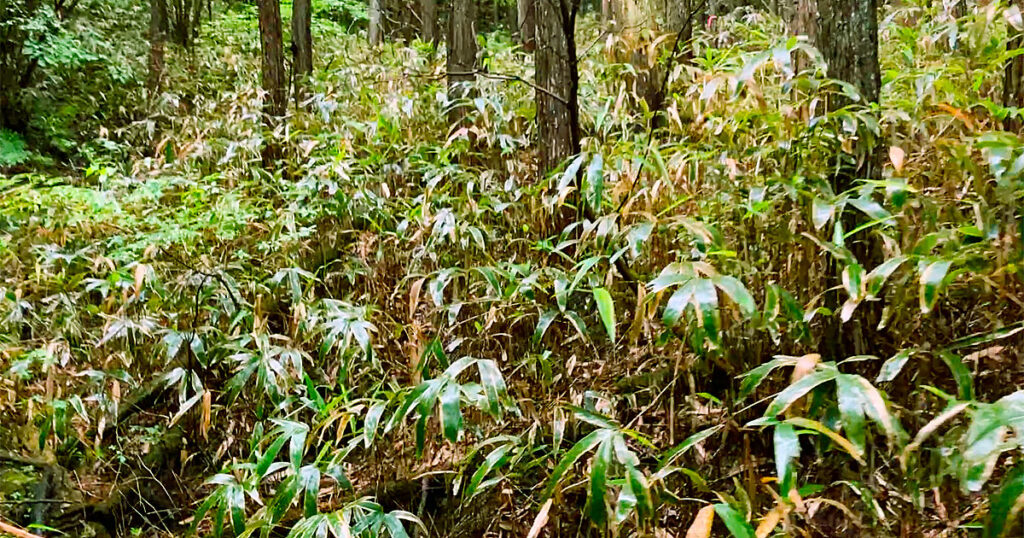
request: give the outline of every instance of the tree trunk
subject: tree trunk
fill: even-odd
[[[437,0],[421,0],[420,9],[422,38],[425,42],[429,42],[435,45],[438,43],[439,37],[437,27]]]
[[[266,94],[264,104],[264,117],[268,130],[273,130],[279,118],[285,114],[287,105],[286,84],[279,0],[259,0],[259,29],[261,38],[262,58],[262,85]],[[263,165],[269,168],[280,155],[280,146],[272,141],[263,148]]]
[[[536,33],[537,48],[535,54],[536,82],[540,89],[536,90],[536,119],[538,128],[541,172],[545,174],[555,169],[567,158],[580,151],[580,133],[578,111],[578,78],[574,29],[578,0],[538,0],[536,4]]]
[[[1007,107],[1024,107],[1024,56],[1017,55],[1007,60],[1004,70],[1004,84],[1002,97],[1003,105]],[[1007,52],[1024,47],[1024,32],[1009,26],[1008,30],[1011,36],[1007,44]],[[1011,131],[1021,131],[1022,121],[1017,117],[1007,117],[1003,123],[1004,129]],[[1015,0],[1014,4],[1024,12],[1024,0]]]
[[[816,36],[816,43],[828,66],[828,73],[830,77],[847,82],[858,89],[865,102],[878,103],[881,85],[878,49],[877,0],[818,0],[819,23]],[[837,194],[852,187],[854,178],[879,178],[878,159],[866,159],[858,168],[837,175],[834,185]],[[838,94],[829,97],[832,110],[848,105],[847,100]],[[873,153],[873,148],[861,147],[860,151],[865,155]]]
[[[475,27],[474,0],[453,0],[451,13],[449,19],[447,70],[449,100],[454,101],[465,99],[469,94],[472,83],[475,79],[477,48]],[[449,122],[454,125],[461,122],[466,114],[466,107],[460,104],[453,105],[449,112]]]
[[[829,76],[848,83],[858,89],[864,103],[875,103],[879,101],[881,84],[878,50],[877,0],[818,0],[818,19],[816,43],[827,64]],[[880,302],[861,304],[848,326],[843,328],[837,314],[828,328],[825,340],[826,352],[838,359],[867,351],[868,343],[881,315]],[[858,179],[881,179],[881,147],[861,138],[854,149],[854,159],[841,153],[836,155],[837,162],[830,182],[833,192],[839,194],[855,187]],[[881,242],[868,230],[851,237],[846,245],[855,259],[865,270],[869,270],[882,261]],[[846,232],[855,229],[865,219],[853,208],[848,206],[843,212],[839,223]],[[836,94],[829,97],[829,108],[833,110],[848,105],[850,101],[844,96]],[[838,313],[840,298],[838,292],[828,294],[826,306]],[[834,285],[839,288],[840,263],[833,263]]]
[[[150,23],[149,28],[150,48],[147,85],[151,95],[158,90],[163,75],[165,47],[165,22],[163,18],[166,12],[164,4],[165,0],[150,0]]]
[[[297,103],[301,102],[306,96],[305,88],[308,77],[312,74],[313,66],[312,40],[311,33],[311,11],[310,0],[293,0],[293,12],[291,21],[293,62],[292,66],[295,83],[295,94]]]
[[[818,9],[814,0],[793,0],[791,6],[787,6],[787,12],[782,15],[789,20],[790,31],[794,35],[804,35],[808,37],[811,43],[818,43],[817,36],[817,21]],[[803,52],[795,53],[794,68],[795,72],[800,72],[808,67],[808,58]]]
[[[375,46],[381,43],[381,21],[382,17],[381,0],[369,0],[369,5],[368,40],[371,46]]]
[[[601,0],[601,4],[602,22],[607,25],[612,21],[613,17],[613,9],[612,0]]]
[[[522,43],[525,51],[529,52],[534,50],[536,42],[536,30],[535,17],[536,5],[538,1],[560,1],[558,0],[517,0],[518,14],[518,25]]]

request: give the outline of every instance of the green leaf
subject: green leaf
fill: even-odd
[[[838,373],[835,367],[824,367],[819,366],[816,370],[800,379],[786,388],[778,394],[765,411],[764,416],[769,417],[773,417],[779,415],[797,400],[821,384],[834,380]]]
[[[800,453],[800,448],[798,435],[792,425],[787,423],[782,423],[775,426],[773,436],[776,468],[780,489],[780,494],[784,497],[788,496],[789,492],[795,485],[795,471],[794,460],[798,458]]]
[[[627,464],[626,480],[636,498],[637,503],[636,505],[639,518],[642,522],[654,516],[654,504],[649,485],[642,471],[631,464]]]
[[[616,340],[616,322],[613,301],[608,291],[604,288],[594,288],[592,293],[597,304],[598,310],[604,326],[610,340],[614,344]]]
[[[865,287],[869,297],[876,297],[881,291],[882,287],[887,279],[894,273],[897,268],[907,260],[907,256],[898,256],[887,260],[870,271],[865,278],[866,283]]]
[[[556,278],[554,282],[556,303],[560,312],[565,312],[569,294],[571,292],[568,280],[564,278]]]
[[[487,398],[488,409],[487,410],[493,417],[500,418],[502,411],[502,400],[508,400],[507,388],[496,362],[487,358],[486,360],[479,360],[477,363],[482,385]]]
[[[581,337],[586,338],[588,333],[586,325],[582,318],[574,311],[569,310],[564,312],[565,316],[570,322],[570,323],[576,330]]]
[[[541,500],[544,501],[551,497],[562,478],[572,465],[574,465],[579,458],[612,435],[615,431],[607,429],[599,429],[592,432],[579,441],[569,450],[565,454],[553,471]]]
[[[989,512],[986,522],[984,534],[984,538],[1000,538],[1012,529],[1014,521],[1024,505],[1024,464],[1019,464],[1006,474],[999,488],[989,499]]]
[[[717,345],[720,344],[718,300],[716,288],[712,280],[708,279],[695,279],[693,299],[701,320],[704,330],[711,342]]]
[[[461,387],[457,382],[449,381],[445,385],[440,394],[441,416],[442,427],[445,438],[452,442],[457,442],[459,433],[462,429],[462,416],[460,408],[461,392]]]
[[[262,479],[267,470],[274,461],[288,440],[288,437],[284,435],[280,435],[269,445],[267,449],[258,461],[255,472],[257,477]]]
[[[407,532],[397,514],[393,513],[389,513],[384,516],[383,521],[385,527],[386,527],[391,538],[409,538]]]
[[[598,525],[603,525],[607,519],[607,506],[606,502],[607,482],[607,473],[612,457],[612,436],[604,439],[599,446],[593,459],[590,478],[589,514],[591,521]]]
[[[587,174],[587,183],[590,196],[589,202],[596,212],[600,212],[603,201],[604,184],[603,171],[603,156],[599,153],[595,153],[588,167]]]
[[[859,463],[864,464],[863,453],[847,439],[843,437],[835,431],[818,421],[800,417],[794,417],[785,420],[784,422],[822,434],[827,437],[857,460]]]
[[[549,310],[542,313],[539,318],[537,325],[532,338],[534,343],[535,344],[539,343],[548,328],[559,312],[558,310]]]
[[[884,362],[876,379],[876,383],[881,382],[892,382],[902,370],[914,351],[910,349],[904,349]]]
[[[382,417],[385,411],[387,402],[380,402],[371,406],[368,411],[364,423],[364,444],[368,449],[372,444]]]
[[[861,299],[861,289],[864,276],[864,270],[862,266],[857,263],[851,263],[844,267],[841,280],[844,288],[852,299],[857,300]]]
[[[664,468],[672,463],[675,459],[683,454],[691,448],[699,443],[715,434],[725,426],[720,424],[705,429],[695,433],[686,438],[683,442],[670,450],[664,455],[659,464],[659,468]]]
[[[773,370],[783,366],[790,366],[795,365],[798,359],[797,357],[783,356],[776,356],[774,359],[755,368],[742,375],[743,379],[740,386],[739,399],[744,399],[752,393]]]
[[[920,279],[920,306],[922,313],[926,313],[930,312],[936,303],[942,282],[951,266],[951,261],[940,260],[931,263],[921,272]]]
[[[869,198],[852,198],[847,201],[851,205],[864,213],[874,220],[883,220],[891,217],[891,214],[886,210],[877,202]]]
[[[687,278],[684,285],[677,289],[670,297],[666,304],[663,316],[663,321],[667,327],[674,327],[679,321],[683,313],[688,306],[693,295],[694,289],[693,279]]]
[[[741,513],[726,503],[714,504],[714,509],[717,515],[722,519],[730,533],[735,538],[756,538],[753,527],[748,523]]]
[[[865,449],[866,439],[865,424],[866,420],[862,396],[850,379],[850,375],[842,374],[836,377],[838,406],[842,420],[843,429],[847,437],[862,453]]]
[[[756,310],[756,305],[753,297],[741,281],[731,276],[723,275],[717,275],[712,278],[716,286],[729,296],[732,301],[736,303],[743,315],[747,317],[751,316]]]
[[[277,493],[271,503],[270,515],[272,524],[280,521],[291,505],[301,485],[297,475],[291,475],[286,478],[278,487]]]
[[[469,500],[479,493],[480,485],[491,471],[501,465],[506,455],[514,446],[512,443],[506,443],[497,447],[488,454],[481,465],[477,469],[472,476],[469,484],[465,491],[465,495]]]
[[[317,498],[319,493],[321,473],[317,467],[313,465],[308,465],[301,468],[299,472],[298,478],[304,493],[303,507],[305,517],[309,517],[315,515],[318,510]]]
[[[958,388],[958,397],[962,400],[973,400],[974,396],[972,375],[960,357],[948,351],[944,350],[940,352],[940,357],[950,370]]]
[[[819,197],[815,197],[812,202],[812,221],[815,229],[818,230],[825,226],[829,220],[833,217],[835,210],[835,206],[826,202]]]

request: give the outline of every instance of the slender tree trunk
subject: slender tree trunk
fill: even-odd
[[[865,103],[878,103],[880,96],[881,82],[878,52],[877,0],[818,0],[818,19],[816,42],[828,66],[828,76],[846,82],[857,88]],[[837,314],[826,335],[826,351],[836,359],[868,351],[868,343],[881,315],[880,302],[870,302],[861,305],[847,327],[843,327]],[[856,158],[853,163],[843,154],[835,155],[838,162],[830,182],[833,191],[837,194],[847,191],[856,186],[858,179],[881,179],[881,146],[861,138],[854,149]],[[860,232],[847,240],[847,246],[858,264],[868,271],[883,260],[880,240],[869,231]],[[839,222],[845,232],[855,229],[865,219],[854,208],[847,206]],[[829,105],[832,110],[848,105],[850,100],[840,95],[831,95]],[[838,314],[840,298],[837,293],[829,293],[825,305]],[[838,288],[841,268],[837,262],[833,267],[834,283]]]
[[[286,77],[284,65],[282,30],[279,0],[259,0],[259,27],[262,51],[262,85],[266,94],[264,104],[264,116],[268,131],[274,129],[280,117],[284,116],[287,106]],[[269,168],[280,156],[280,147],[275,141],[264,146],[263,157],[263,165]]]
[[[793,0],[786,8],[786,13],[781,14],[789,21],[790,30],[793,35],[804,35],[808,37],[811,43],[818,43],[817,36],[817,21],[818,9],[815,0]],[[797,73],[808,67],[806,54],[797,52],[794,58],[794,69]]]
[[[150,47],[147,86],[151,94],[158,91],[163,74],[165,49],[165,22],[163,18],[166,12],[164,4],[165,0],[150,0],[150,22],[149,29]]]
[[[1024,57],[1019,55],[1007,60],[1004,70],[1004,84],[1002,97],[1003,105],[1007,107],[1024,108]],[[1007,28],[1011,35],[1007,45],[1007,52],[1024,47],[1024,31],[1016,29],[1011,25]],[[1020,131],[1023,123],[1020,117],[1008,117],[1003,123],[1004,129],[1011,131]],[[1014,4],[1024,12],[1024,0],[1014,0]]]
[[[578,111],[578,73],[575,38],[575,18],[579,0],[536,0],[537,48],[535,54],[536,82],[540,89],[536,93],[536,119],[538,128],[541,172],[545,174],[555,169],[567,158],[580,151],[580,133]]]
[[[875,103],[879,102],[881,83],[878,48],[877,0],[818,0],[819,23],[816,35],[816,43],[828,66],[828,76],[847,82],[857,88],[866,103]],[[838,194],[852,187],[854,178],[878,178],[880,172],[878,159],[866,159],[857,169],[838,174],[833,185]],[[849,104],[841,95],[830,96],[832,110]],[[861,147],[860,152],[866,155],[873,153],[873,148]]]
[[[313,70],[313,60],[311,26],[311,9],[310,0],[294,0],[292,17],[291,21],[293,62],[292,66],[295,82],[295,95],[297,103],[302,101],[306,96],[305,88],[307,81]]]
[[[435,45],[438,43],[439,37],[438,33],[437,8],[437,0],[421,0],[420,7],[421,25],[422,39]]]
[[[612,21],[613,17],[613,9],[612,0],[601,0],[601,4],[602,22],[607,25]]]
[[[475,79],[477,48],[475,26],[474,0],[453,0],[449,21],[447,66],[449,99],[453,101],[463,99],[469,95],[472,83]],[[449,110],[449,123],[454,124],[460,123],[464,119],[466,112],[466,106],[456,105]]]
[[[517,0],[518,16],[518,25],[522,43],[525,51],[529,52],[534,50],[536,43],[536,28],[535,17],[536,5],[540,0]]]
[[[371,46],[375,46],[381,43],[381,0],[369,0],[369,5],[368,40]]]

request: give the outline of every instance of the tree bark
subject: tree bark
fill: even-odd
[[[259,0],[259,29],[261,38],[262,58],[262,85],[266,94],[264,104],[264,120],[269,130],[273,130],[279,119],[285,114],[287,105],[286,79],[282,38],[282,31],[279,0]],[[269,168],[280,155],[280,146],[272,141],[263,148],[263,165]]]
[[[475,26],[474,0],[453,0],[451,13],[449,19],[447,67],[448,90],[449,100],[454,101],[461,100],[469,96],[472,83],[475,79],[477,48]],[[449,123],[454,124],[461,123],[466,114],[466,105],[456,104],[449,111]]]
[[[368,40],[371,46],[375,46],[381,43],[381,27],[382,11],[381,0],[369,0]]]
[[[524,49],[528,52],[534,51],[536,43],[536,31],[535,14],[537,2],[543,0],[517,0],[518,16],[518,22],[519,32]]]
[[[536,82],[540,89],[536,91],[536,119],[538,128],[541,172],[545,174],[555,169],[565,160],[580,151],[580,135],[578,105],[578,86],[579,80],[574,29],[578,0],[537,0],[536,7],[537,48],[535,54]]]
[[[166,24],[163,18],[166,12],[165,0],[150,0],[150,22],[149,27],[150,49],[148,69],[147,87],[151,94],[158,90],[163,75],[165,50],[165,32]]]
[[[293,0],[293,12],[291,22],[292,36],[293,70],[295,82],[295,94],[297,103],[302,101],[306,95],[305,89],[308,77],[313,73],[313,60],[311,26],[311,9],[310,0]]]
[[[1007,107],[1015,107],[1020,108],[1024,107],[1024,57],[1019,55],[1007,60],[1004,70],[1004,84],[1002,97],[1003,105]],[[1012,34],[1006,46],[1008,52],[1024,47],[1024,32],[1009,26],[1008,31]],[[1007,117],[1003,123],[1004,130],[1013,131],[1020,131],[1023,123],[1019,117]],[[1024,12],[1024,0],[1014,0],[1014,4]]]
[[[880,95],[881,83],[878,50],[877,0],[818,0],[819,23],[815,37],[817,46],[827,63],[829,76],[848,83],[857,88],[865,103],[878,103]],[[858,168],[839,173],[833,186],[837,194],[852,187],[854,178],[879,178],[879,160],[868,158]],[[830,108],[834,110],[850,103],[842,95],[832,95],[830,99]],[[865,154],[872,154],[873,148],[860,146],[859,150]]]
[[[789,22],[790,30],[793,35],[803,35],[807,36],[811,43],[818,43],[817,34],[817,20],[818,11],[817,6],[814,0],[792,0],[791,6],[787,6],[787,13],[782,14]],[[806,54],[796,53],[794,63],[794,71],[799,72],[808,67]]]
[[[437,45],[439,38],[437,26],[437,0],[421,0],[420,6],[421,28],[422,37],[423,41]]]
[[[817,0],[818,18],[816,43],[827,64],[829,77],[849,83],[859,91],[863,103],[878,103],[880,96],[881,82],[878,52],[877,0]],[[880,302],[871,302],[861,305],[847,327],[843,327],[838,316],[840,298],[838,292],[827,294],[826,305],[836,314],[825,335],[825,351],[837,359],[867,351],[868,343],[881,315]],[[853,158],[840,152],[836,156],[837,161],[830,185],[834,193],[839,194],[854,188],[858,179],[879,179],[881,175],[881,146],[861,137],[856,143]],[[882,261],[881,242],[869,231],[863,231],[850,238],[846,245],[858,264],[868,271]],[[839,222],[845,232],[855,229],[865,219],[854,208],[847,206]],[[843,94],[830,95],[829,108],[835,110],[851,103]],[[839,288],[840,262],[833,264],[833,284]]]

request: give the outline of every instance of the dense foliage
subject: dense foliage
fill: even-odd
[[[72,15],[26,0],[0,2],[0,59],[0,92],[9,92],[27,122],[0,130],[0,388],[0,519],[39,532],[321,537],[623,534],[665,536],[943,536],[1007,536],[1024,505],[1024,358],[1023,141],[1009,126],[1021,111],[999,104],[1009,33],[1021,20],[1015,7],[910,1],[885,6],[879,27],[883,74],[881,104],[864,104],[850,85],[831,80],[819,53],[768,12],[746,7],[706,22],[681,52],[670,35],[608,31],[590,14],[578,26],[582,152],[547,177],[537,171],[532,58],[502,29],[479,36],[484,70],[467,102],[451,103],[445,91],[444,46],[416,41],[366,45],[364,5],[346,0],[314,1],[315,66],[307,102],[291,103],[286,123],[274,131],[263,128],[256,8],[243,3],[217,7],[190,48],[170,45],[162,91],[145,90],[146,7],[127,0],[82,3]],[[865,140],[882,152],[883,174],[842,193],[831,189],[835,169],[867,158]],[[638,83],[652,72],[666,77],[664,112],[649,109]],[[278,167],[264,170],[259,149],[270,140],[285,148]],[[4,82],[33,63],[46,73],[25,84]],[[451,126],[447,111],[458,103],[468,107],[467,120]],[[850,247],[857,240],[877,245],[868,260]]]

